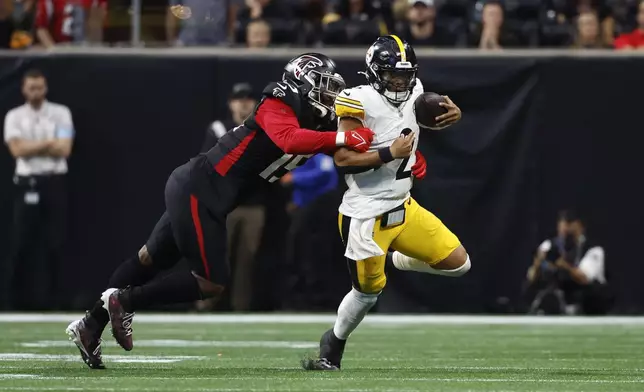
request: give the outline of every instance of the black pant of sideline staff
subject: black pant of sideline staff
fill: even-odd
[[[56,284],[62,264],[64,242],[66,237],[67,199],[65,175],[18,177],[14,178],[15,188],[13,219],[9,257],[0,264],[0,307],[5,309],[28,310],[41,310],[55,308],[59,305],[56,301],[59,297]]]

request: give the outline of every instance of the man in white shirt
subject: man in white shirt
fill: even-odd
[[[62,250],[66,232],[67,197],[65,183],[65,176],[67,172],[67,159],[71,153],[74,131],[70,110],[66,106],[46,101],[47,85],[44,75],[39,70],[30,70],[24,75],[22,89],[26,102],[6,113],[4,125],[4,140],[11,154],[16,160],[14,181],[15,187],[14,217],[10,255],[0,272],[0,305],[10,309],[14,305],[20,308],[38,308],[55,306],[55,283],[62,257]],[[29,274],[29,285],[20,285],[20,275]],[[16,297],[24,303],[13,303],[10,299],[15,290]],[[16,291],[21,287],[25,287],[23,294]]]
[[[537,312],[546,296],[552,293],[559,302],[561,310],[567,314],[590,313],[604,313],[606,309],[605,287],[607,283],[605,275],[605,253],[602,247],[591,243],[586,236],[586,228],[582,219],[572,211],[562,211],[559,216],[558,229],[558,235],[552,239],[546,240],[541,243],[538,249],[532,265],[529,269],[527,276],[529,284],[534,287],[539,286],[537,295],[531,306],[531,312]]]

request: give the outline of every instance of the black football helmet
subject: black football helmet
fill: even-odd
[[[283,75],[283,80],[295,84],[306,99],[308,104],[313,108],[318,117],[332,121],[335,120],[334,102],[337,95],[346,88],[346,84],[341,75],[337,73],[335,61],[324,55],[319,53],[305,53],[289,61],[285,67],[285,71]]]
[[[398,105],[408,100],[415,85],[418,65],[415,53],[410,44],[395,35],[380,36],[371,46],[368,50],[366,56],[366,71],[364,73],[370,85],[388,100],[392,103]]]

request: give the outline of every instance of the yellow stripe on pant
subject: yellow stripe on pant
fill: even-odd
[[[373,239],[385,253],[391,248],[411,257],[421,260],[431,265],[435,265],[444,259],[460,246],[460,241],[436,216],[419,205],[414,199],[410,198],[405,203],[406,216],[403,224],[389,228],[381,228],[381,216],[377,217],[374,227]],[[360,260],[347,260],[354,288],[361,292],[370,294],[379,293],[386,286],[385,263],[386,255]],[[351,218],[339,214],[338,221],[340,232],[343,240],[346,244]]]

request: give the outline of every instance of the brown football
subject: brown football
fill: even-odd
[[[436,128],[436,122],[435,118],[447,112],[448,110],[438,104],[442,102],[446,102],[442,95],[432,92],[425,92],[416,99],[414,103],[414,107],[417,123],[422,128],[429,128],[431,129]]]

